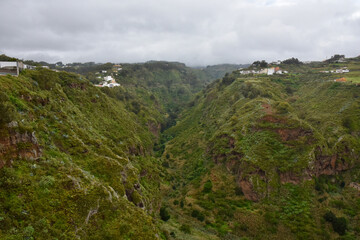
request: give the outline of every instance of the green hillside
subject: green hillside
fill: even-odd
[[[348,239],[356,239],[360,232],[359,226],[360,202],[358,196],[360,156],[360,103],[359,86],[353,83],[345,83],[333,82],[340,74],[322,74],[311,66],[287,66],[297,72],[293,74],[268,76],[264,75],[241,75],[235,72],[213,83],[195,97],[193,107],[184,112],[176,125],[163,133],[171,140],[167,143],[164,155],[167,159],[170,185],[173,190],[167,196],[166,203],[171,210],[170,215],[179,216],[163,226],[171,232],[190,221],[192,236],[176,230],[176,234],[182,234],[179,239],[203,239],[200,235],[207,231],[207,238],[236,239],[243,237],[254,239],[332,239],[344,234]],[[327,221],[324,215],[336,215]],[[355,70],[353,62],[348,65],[351,70]],[[359,71],[346,74],[359,75]]]
[[[143,106],[136,114],[127,108],[127,103],[109,97],[80,76],[63,72],[58,73],[48,70],[37,70],[23,73],[20,77],[1,76],[1,116],[0,189],[0,231],[1,239],[157,239],[158,230],[152,216],[157,212],[160,199],[158,187],[161,181],[160,174],[162,170],[158,159],[152,157],[152,151],[159,129],[151,129],[160,123],[155,110]]]
[[[290,73],[280,75],[240,74],[236,65],[218,65],[200,69],[190,68],[181,63],[152,61],[140,64],[121,64],[121,70],[114,71],[114,64],[72,64],[70,71],[82,73],[57,72],[45,69],[23,71],[18,77],[0,75],[0,239],[259,239],[358,239],[360,235],[360,140],[360,86],[357,80],[360,76],[359,58],[352,58],[343,63],[325,62],[313,62],[309,64],[288,61],[277,65]],[[111,74],[121,86],[113,88],[97,88],[92,84]],[[348,73],[321,73],[346,66]],[[97,73],[103,69],[108,73]],[[341,82],[333,81],[342,78]]]

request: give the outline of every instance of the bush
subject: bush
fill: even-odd
[[[192,217],[196,218],[200,221],[204,221],[205,219],[205,217],[203,213],[197,210],[193,210],[191,214]]]
[[[161,207],[160,212],[160,216],[163,221],[168,221],[170,218],[170,216],[166,208],[165,207]]]
[[[323,216],[325,220],[329,222],[333,222],[336,218],[335,214],[331,211],[327,211],[324,216]]]
[[[183,224],[180,228],[180,230],[184,232],[185,233],[190,234],[191,233],[191,229],[189,225],[185,224]]]
[[[222,80],[222,85],[226,85],[226,86],[231,84],[232,83],[236,80],[234,76],[233,75],[229,75],[227,72]]]
[[[237,186],[235,188],[235,194],[238,196],[243,196],[244,194],[241,187]]]
[[[333,228],[335,232],[336,232],[340,235],[344,235],[347,229],[347,223],[345,218],[343,217],[339,217],[341,218],[335,218],[335,219],[332,223]]]
[[[4,93],[0,93],[0,125],[10,122],[14,117],[15,108],[7,101],[9,101],[9,97]]]
[[[208,193],[211,192],[212,188],[212,183],[209,179],[204,185],[203,191],[204,193]]]
[[[336,232],[340,235],[344,235],[347,229],[347,222],[345,218],[343,217],[339,217],[338,219],[332,211],[329,211],[325,213],[324,218],[327,221],[332,223],[332,226],[335,232]]]

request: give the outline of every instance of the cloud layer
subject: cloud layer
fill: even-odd
[[[321,60],[336,53],[354,56],[360,55],[360,4],[358,0],[194,0],[158,0],[154,1],[144,0],[76,0],[0,0],[0,53],[27,59],[70,62],[78,61],[113,62],[141,62],[151,60],[181,61],[191,65],[203,65],[221,63],[246,63],[263,59],[270,61],[292,57],[297,57],[302,60]]]

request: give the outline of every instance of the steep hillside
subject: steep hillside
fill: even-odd
[[[124,64],[118,72],[97,74],[96,78],[112,74],[122,86],[114,88],[96,88],[86,77],[74,73],[58,72],[42,69],[22,72],[19,77],[0,76],[0,234],[0,239],[228,239],[357,239],[360,234],[360,138],[360,87],[357,80],[360,75],[359,60],[355,58],[339,63],[281,64],[281,68],[291,72],[283,75],[241,74],[238,70],[212,82],[212,75],[222,71],[220,66],[206,73],[202,70],[189,68],[180,63],[150,62],[143,64]],[[344,74],[324,72],[346,67],[351,71]],[[83,74],[89,75],[95,67],[90,62]],[[106,64],[108,70],[113,72],[113,64]],[[333,80],[343,77],[348,81],[337,82]],[[97,71],[105,66],[96,66]]]
[[[159,190],[161,167],[159,160],[152,156],[153,145],[157,138],[162,117],[156,109],[143,105],[134,108],[132,101],[138,101],[135,96],[120,100],[126,90],[120,88],[115,91],[107,89],[105,94],[80,76],[63,72],[59,73],[43,69],[25,72],[20,77],[0,76],[1,93],[0,164],[0,239],[157,239],[158,231],[153,216],[157,212],[160,199]]]
[[[276,75],[272,76],[260,75],[241,75],[235,72],[211,84],[196,97],[191,108],[183,113],[177,124],[164,133],[164,138],[168,139],[164,153],[169,174],[170,188],[166,202],[171,216],[178,216],[168,221],[163,227],[166,231],[173,232],[180,239],[203,239],[202,234],[206,234],[206,238],[237,239],[244,236],[253,239],[310,239],[335,238],[340,235],[345,235],[350,239],[355,239],[360,233],[359,225],[360,207],[359,194],[360,138],[360,103],[359,86],[355,84],[334,82],[336,75],[322,74],[308,66],[311,71],[300,74]],[[295,71],[297,66],[291,66]]]

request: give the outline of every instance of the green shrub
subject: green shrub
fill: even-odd
[[[15,109],[9,102],[9,98],[5,93],[1,92],[0,93],[0,125],[10,122],[14,117]]]
[[[204,221],[205,219],[205,217],[203,213],[197,210],[193,210],[191,214],[192,217],[196,218],[200,221]]]
[[[343,217],[338,217],[340,218],[335,218],[335,219],[332,223],[333,228],[335,232],[336,232],[340,235],[344,235],[347,229],[347,222],[345,218]]]
[[[237,186],[235,188],[235,194],[238,196],[243,196],[244,194],[241,187]]]
[[[325,216],[323,216],[325,220],[329,222],[333,222],[336,218],[335,214],[331,211],[327,211],[324,215]]]
[[[191,227],[189,225],[185,224],[183,224],[180,228],[180,230],[184,232],[185,233],[190,234],[191,232]]]
[[[343,217],[336,217],[336,215],[331,211],[329,211],[325,213],[324,218],[327,221],[332,223],[332,226],[335,232],[336,232],[340,235],[344,235],[347,229],[347,222],[345,218]]]
[[[160,212],[160,216],[163,221],[168,221],[170,218],[170,216],[166,208],[165,207],[161,207]]]
[[[212,188],[212,183],[209,179],[204,185],[203,190],[204,193],[208,193],[211,192]]]

